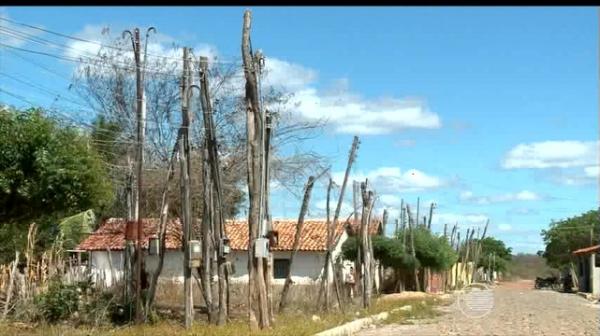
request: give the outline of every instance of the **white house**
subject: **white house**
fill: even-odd
[[[578,274],[579,292],[590,293],[595,297],[600,297],[600,245],[596,245],[573,251],[572,254],[577,258],[578,264]]]
[[[97,281],[104,281],[105,285],[109,286],[124,275],[125,265],[125,252],[127,224],[125,219],[111,218],[104,221],[100,227],[77,246],[77,250],[88,252],[90,270]],[[307,219],[304,223],[298,252],[295,257],[292,269],[292,280],[296,283],[309,283],[319,279],[323,273],[326,251],[326,220]],[[231,252],[227,257],[232,266],[231,282],[247,281],[247,265],[248,225],[245,220],[228,220],[225,226],[226,234],[230,241]],[[271,249],[274,264],[273,275],[273,284],[283,284],[290,266],[289,262],[296,230],[297,220],[273,219],[273,229],[278,232],[279,244]],[[182,226],[177,218],[167,222],[166,246],[167,250],[160,279],[183,280]],[[159,258],[154,255],[148,255],[148,238],[156,237],[158,219],[143,219],[144,238],[141,243],[144,251],[146,272],[151,273],[156,267]],[[335,229],[333,261],[340,255],[343,242],[357,230],[351,222],[338,223]],[[381,234],[381,223],[375,219],[369,229],[371,234]],[[349,267],[352,263],[346,262]]]

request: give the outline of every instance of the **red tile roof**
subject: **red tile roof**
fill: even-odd
[[[594,245],[596,246],[592,246],[580,249],[577,250],[572,252],[573,255],[582,255],[589,254],[597,252],[600,252],[600,245]]]
[[[322,220],[309,220],[304,221],[299,247],[299,251],[326,251],[326,240],[327,234],[326,221]],[[278,246],[271,249],[274,251],[289,251],[293,249],[293,244],[295,237],[297,222],[296,220],[281,220],[273,219],[273,229],[278,232],[279,241]],[[231,250],[247,250],[248,240],[248,225],[246,220],[240,221],[229,221],[226,225],[226,233],[230,241]],[[336,241],[344,231],[344,223],[338,223],[335,234]]]
[[[77,246],[76,249],[85,250],[106,250],[107,248],[111,250],[123,250],[125,245],[126,219],[120,218],[110,218],[105,220],[97,230],[89,235],[86,239]],[[166,249],[180,249],[182,238],[181,224],[178,218],[167,221],[166,244]],[[148,238],[152,236],[156,236],[159,219],[154,218],[142,219],[143,227],[143,236]],[[142,248],[146,249],[148,246],[148,239],[142,239]]]
[[[105,250],[109,248],[113,250],[123,250],[125,245],[126,220],[119,218],[111,218],[104,221],[101,226],[75,248],[82,250]],[[299,249],[301,251],[326,251],[326,220],[318,219],[307,219],[304,223]],[[292,251],[297,224],[297,220],[273,219],[273,229],[278,231],[279,243],[277,247],[272,248],[273,251]],[[246,250],[248,242],[248,226],[246,220],[227,220],[225,227],[226,234],[230,241],[231,250]],[[167,249],[181,249],[182,229],[179,219],[172,219],[167,222]],[[143,219],[143,225],[144,237],[155,236],[157,231],[158,219]],[[348,224],[353,233],[356,227],[350,222],[339,222],[335,231],[335,240],[339,238]],[[369,229],[371,234],[378,234],[379,225],[371,225]],[[148,240],[144,239],[142,243],[142,248],[147,248]]]

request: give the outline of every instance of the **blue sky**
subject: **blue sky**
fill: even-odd
[[[255,7],[253,11],[252,44],[264,51],[274,74],[286,74],[271,80],[294,93],[294,99],[301,104],[294,112],[299,118],[329,117],[329,124],[321,135],[303,145],[318,152],[331,159],[333,175],[339,180],[354,133],[362,138],[353,178],[369,178],[378,194],[377,211],[387,207],[395,216],[402,198],[414,205],[418,196],[424,209],[433,200],[438,204],[433,229],[440,231],[444,224],[458,222],[462,231],[490,220],[490,233],[506,241],[515,251],[534,252],[543,248],[539,232],[553,219],[568,217],[598,207],[598,13],[596,8],[368,8]],[[109,27],[114,35],[126,28],[156,26],[164,42],[173,41],[218,54],[222,60],[239,59],[243,8],[149,7],[38,7],[5,7],[0,10],[1,17],[92,40],[99,38],[102,27]],[[0,49],[0,72],[28,81],[36,79],[41,86],[65,93],[74,64],[43,56]],[[15,93],[45,107],[52,104],[54,97],[28,88],[4,75],[0,79],[0,101],[20,106],[27,104],[5,93]],[[301,201],[282,190],[274,190],[273,217],[296,217]],[[320,184],[313,195],[311,216],[321,216],[325,192]],[[7,39],[2,33],[3,43],[41,51],[61,52],[40,46]],[[63,75],[53,75],[14,56],[16,52]],[[63,43],[74,42],[43,33],[38,36]]]

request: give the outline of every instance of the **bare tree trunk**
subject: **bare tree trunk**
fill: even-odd
[[[308,209],[311,194],[314,183],[314,177],[310,176],[306,185],[303,199],[297,224],[293,247],[293,249],[290,256],[290,260],[288,272],[281,295],[280,303],[278,309],[279,313],[283,312],[287,303],[287,297],[289,289],[292,283],[291,277],[292,273],[293,262],[298,250],[300,243],[302,230],[304,222],[304,218]]]

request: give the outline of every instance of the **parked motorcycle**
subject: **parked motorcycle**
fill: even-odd
[[[535,283],[535,287],[536,289],[549,288],[553,290],[560,290],[561,286],[561,284],[558,278],[553,276],[553,277],[542,278],[540,277],[536,277]]]

